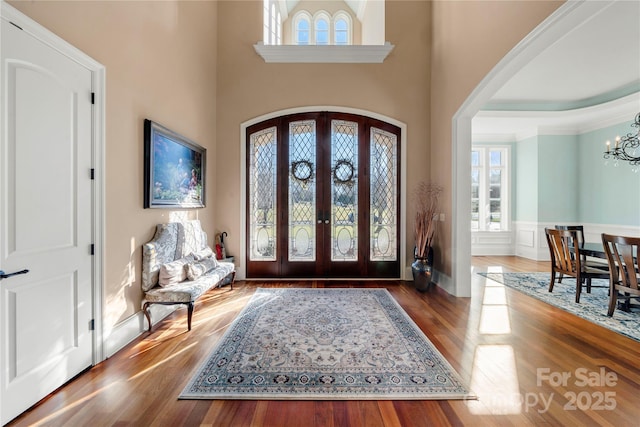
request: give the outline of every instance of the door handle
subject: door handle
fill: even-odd
[[[29,272],[28,268],[23,270],[10,273],[6,273],[2,270],[0,270],[0,280],[8,278],[16,275],[25,274]]]
[[[329,224],[330,222],[330,214],[327,212],[320,212],[318,215],[317,223],[321,225],[324,221],[325,224]]]

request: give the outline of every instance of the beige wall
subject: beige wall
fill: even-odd
[[[445,186],[443,204],[446,220],[441,227],[437,246],[440,257],[435,268],[451,277],[453,260],[451,232],[452,206],[452,118],[477,85],[506,54],[541,22],[563,3],[562,1],[435,1],[433,5],[433,31],[431,89],[431,178]]]
[[[404,122],[407,126],[407,168],[409,188],[418,180],[429,177],[429,90],[430,3],[423,1],[389,2],[386,9],[386,36],[396,47],[382,64],[279,64],[267,63],[253,50],[253,45],[262,39],[262,1],[223,1],[219,3],[218,76],[218,154],[217,173],[218,191],[216,217],[218,226],[228,231],[227,252],[236,255],[240,253],[241,212],[239,195],[241,191],[240,185],[241,147],[240,123],[276,111],[304,106],[336,106],[368,110]],[[412,254],[413,240],[412,233],[408,239],[402,239],[408,250]],[[236,259],[236,264],[242,264],[242,260]],[[408,217],[413,218],[412,209]]]
[[[329,105],[367,110],[399,120],[407,124],[407,187],[410,191],[419,179],[432,178],[445,186],[444,209],[448,216],[439,235],[442,257],[436,267],[450,275],[452,265],[451,248],[451,117],[482,78],[520,40],[558,6],[559,2],[413,1],[386,1],[386,39],[397,46],[383,64],[266,64],[253,50],[253,44],[262,39],[262,1],[256,1],[182,2],[79,2],[37,1],[11,2],[14,6],[106,66],[107,85],[106,128],[106,238],[105,329],[109,329],[141,309],[140,272],[141,245],[152,237],[155,224],[182,217],[200,218],[211,239],[215,232],[228,231],[227,246],[230,254],[239,254],[241,217],[240,186],[240,123],[277,110],[310,105]],[[180,211],[143,209],[143,118],[152,118],[208,148],[207,209]],[[410,231],[414,210],[409,203],[406,216]],[[404,241],[409,254],[413,245],[411,230]]]
[[[177,216],[200,218],[206,226],[212,224],[215,206],[216,122],[215,96],[216,62],[216,22],[217,4],[213,2],[167,2],[73,1],[69,2],[47,1],[10,2],[15,7],[105,66],[106,75],[106,241],[104,326],[107,333],[115,325],[140,310],[141,295],[140,280],[141,245],[152,237],[155,223],[165,222]],[[143,208],[143,121],[150,118],[197,142],[208,149],[208,207],[200,210],[177,211]]]

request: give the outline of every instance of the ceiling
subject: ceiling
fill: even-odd
[[[640,108],[640,1],[611,1],[611,4],[561,38],[526,65],[501,88],[495,94],[473,121],[474,137],[480,134],[499,134],[526,135],[535,130],[532,128],[584,131],[598,123],[606,126],[627,120],[631,121]],[[619,120],[615,123],[606,123],[612,120]]]
[[[631,120],[640,110],[640,0],[607,0],[610,4],[563,36],[525,66],[497,91],[481,111],[475,116],[472,127],[475,140],[514,140],[545,132],[560,134],[565,133],[581,133]],[[361,13],[368,0],[343,0],[355,14]],[[290,12],[301,0],[280,0],[285,2]]]

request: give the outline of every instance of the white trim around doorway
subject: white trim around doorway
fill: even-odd
[[[567,1],[523,39],[495,66],[472,92],[452,118],[452,222],[452,252],[454,256],[452,271],[451,289],[446,289],[455,296],[466,297],[471,296],[471,236],[469,216],[471,209],[471,181],[470,160],[471,151],[472,119],[497,91],[523,67],[557,40],[568,33],[581,23],[605,8],[610,6],[612,2]]]

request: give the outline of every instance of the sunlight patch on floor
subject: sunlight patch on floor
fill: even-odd
[[[519,392],[519,385],[513,348],[509,345],[478,345],[475,352],[470,388],[478,397],[479,401],[468,401],[467,405],[472,414],[481,415],[487,414],[500,415],[517,414],[521,413],[521,396]]]
[[[507,334],[511,332],[510,320],[507,306],[483,306],[479,328],[479,332],[483,334]]]
[[[492,280],[487,280],[485,284],[479,324],[478,329],[481,334],[507,334],[511,333],[511,324],[507,302],[505,286]]]
[[[195,342],[176,352],[167,357],[160,362],[154,364],[132,376],[127,380],[133,380],[155,369],[160,366],[169,362],[177,356],[182,353],[190,349],[198,344],[198,342]]]
[[[119,383],[121,381],[114,381],[108,385],[97,390],[81,398],[50,414],[44,418],[33,424],[33,426],[41,426],[46,425],[54,420],[59,416],[92,399],[98,395],[104,392],[108,389]]]
[[[483,305],[507,305],[506,292],[505,286],[501,285],[499,286],[486,286],[484,292]]]

